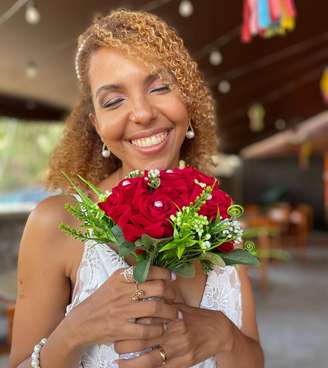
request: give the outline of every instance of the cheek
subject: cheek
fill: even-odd
[[[106,141],[112,141],[119,140],[124,136],[125,123],[124,119],[118,114],[112,112],[110,113],[103,112],[98,114],[97,118],[98,120],[98,134]]]
[[[187,129],[188,121],[188,113],[187,108],[183,101],[182,101],[180,97],[173,92],[166,102],[164,107],[163,105],[163,109],[165,112],[165,114],[170,121],[174,122],[177,128],[186,129]]]

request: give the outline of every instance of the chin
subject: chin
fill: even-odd
[[[173,168],[178,166],[178,160],[172,160],[160,158],[161,159],[154,160],[150,162],[141,164],[139,165],[139,169],[144,170],[149,170],[154,169],[165,170]]]

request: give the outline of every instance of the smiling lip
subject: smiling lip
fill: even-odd
[[[130,142],[133,140],[135,140],[143,138],[147,138],[166,131],[170,132],[171,128],[157,128],[155,129],[148,130],[144,132],[141,132],[132,136],[128,138],[129,143]]]
[[[168,133],[164,141],[158,144],[153,145],[148,147],[141,147],[131,143],[130,141],[130,143],[133,148],[137,151],[143,154],[150,154],[152,155],[158,152],[159,152],[165,148],[171,136],[172,130],[173,129],[161,129],[158,133],[167,131]],[[148,133],[147,136],[143,136],[145,137],[149,137]]]

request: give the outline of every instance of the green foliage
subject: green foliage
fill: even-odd
[[[260,264],[258,258],[249,253],[247,250],[243,249],[236,249],[232,251],[227,253],[222,253],[221,256],[224,261],[227,265],[233,265],[237,264],[252,265],[256,266]]]
[[[132,254],[136,259],[136,266],[134,270],[134,276],[137,282],[141,283],[145,281],[149,272],[149,268],[152,264],[172,270],[184,277],[193,277],[195,273],[194,261],[198,258],[201,263],[203,270],[207,272],[218,266],[224,267],[226,265],[241,264],[258,265],[258,260],[255,245],[251,241],[245,242],[245,249],[236,249],[227,253],[218,253],[220,245],[230,241],[241,242],[242,232],[240,228],[240,223],[236,220],[241,214],[243,210],[241,206],[233,205],[228,210],[231,218],[222,219],[218,213],[214,222],[209,222],[206,217],[198,213],[203,204],[211,197],[212,188],[202,183],[198,183],[203,189],[200,195],[196,198],[195,202],[177,211],[176,215],[169,218],[173,228],[173,237],[157,239],[145,234],[133,243],[126,240],[121,229],[99,207],[97,203],[93,202],[67,175],[63,173],[78,196],[78,200],[72,205],[66,204],[66,209],[75,217],[81,221],[78,229],[72,228],[64,224],[60,225],[61,229],[76,239],[83,240],[91,239],[103,243],[112,243],[118,245],[120,257],[124,257]],[[77,177],[93,191],[101,202],[105,201],[109,195],[104,194],[95,186],[79,176]],[[157,172],[153,171],[148,177],[151,184],[150,189],[155,191],[158,178]],[[139,176],[140,172],[136,172],[132,175]],[[215,252],[211,251],[216,248]]]
[[[0,192],[8,192],[19,189],[41,185],[45,175],[49,157],[49,155],[58,141],[63,129],[63,124],[60,122],[42,123],[44,122],[27,122],[14,119],[4,118],[0,118],[0,172],[1,176],[0,185]]]

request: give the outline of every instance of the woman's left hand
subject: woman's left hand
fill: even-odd
[[[231,322],[220,312],[216,311],[190,307],[179,303],[178,308],[182,313],[183,319],[175,321],[168,322],[166,330],[160,338],[148,340],[127,340],[114,343],[115,351],[119,354],[141,351],[147,348],[154,348],[151,352],[130,360],[121,359],[117,361],[119,368],[152,368],[159,367],[164,363],[158,345],[167,353],[166,368],[188,368],[220,352],[229,351],[232,346],[232,333]]]

